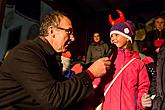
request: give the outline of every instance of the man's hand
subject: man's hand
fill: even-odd
[[[100,77],[106,74],[107,70],[109,70],[111,62],[108,57],[104,57],[102,58],[101,58],[94,62],[88,69],[95,77]]]
[[[143,108],[151,107],[152,105],[152,100],[149,94],[144,93],[141,98],[141,103]]]
[[[83,68],[83,66],[79,63],[80,64],[75,64],[72,68],[71,70],[74,71],[75,74],[81,73]]]

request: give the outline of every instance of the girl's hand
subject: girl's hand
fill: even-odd
[[[143,108],[147,108],[152,106],[152,100],[149,94],[145,93],[144,93],[141,98],[141,103]]]

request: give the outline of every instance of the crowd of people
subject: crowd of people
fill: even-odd
[[[91,44],[89,44],[86,55],[83,56],[83,60],[77,59],[81,62],[72,63],[70,59],[65,53],[69,52],[68,49],[72,41],[75,41],[71,19],[63,13],[58,11],[54,11],[43,17],[40,27],[40,32],[37,38],[23,42],[22,42],[9,51],[5,56],[0,67],[0,109],[7,110],[32,110],[34,109],[55,110],[101,110],[164,110],[165,108],[165,86],[163,85],[165,81],[165,62],[164,64],[165,58],[165,32],[164,28],[165,24],[165,19],[161,16],[156,17],[154,21],[155,27],[153,31],[146,32],[145,37],[142,41],[143,46],[137,46],[136,52],[134,49],[136,30],[135,24],[131,21],[126,19],[123,21],[118,21],[110,27],[109,35],[110,39],[109,44],[110,44],[116,47],[112,49],[105,41],[103,41],[98,31],[94,32],[92,37]],[[67,71],[68,77],[63,73]]]

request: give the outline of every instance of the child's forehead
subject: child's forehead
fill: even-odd
[[[110,36],[116,35],[114,36],[119,36],[124,37],[124,36],[118,33],[114,33]]]
[[[129,39],[127,38],[126,37],[122,35],[117,33],[113,33],[110,37],[112,38],[112,35],[114,38],[114,36],[119,39]]]

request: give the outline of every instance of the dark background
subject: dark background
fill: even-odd
[[[91,38],[92,34],[93,31],[98,30],[100,33],[102,37],[105,42],[109,43],[109,30],[111,26],[109,23],[108,19],[108,15],[112,13],[113,13],[114,10],[119,9],[124,13],[127,19],[134,21],[134,23],[142,22],[143,23],[160,14],[165,13],[165,0],[41,0],[43,1],[49,5],[55,10],[63,11],[64,12],[69,16],[72,21],[74,30],[74,34],[77,41],[72,44],[75,45],[71,48],[71,52],[76,50],[75,55],[85,55],[87,50],[88,45]],[[15,4],[15,9],[20,13],[31,18],[39,21],[40,19],[40,0],[7,0],[8,5],[9,4]]]

